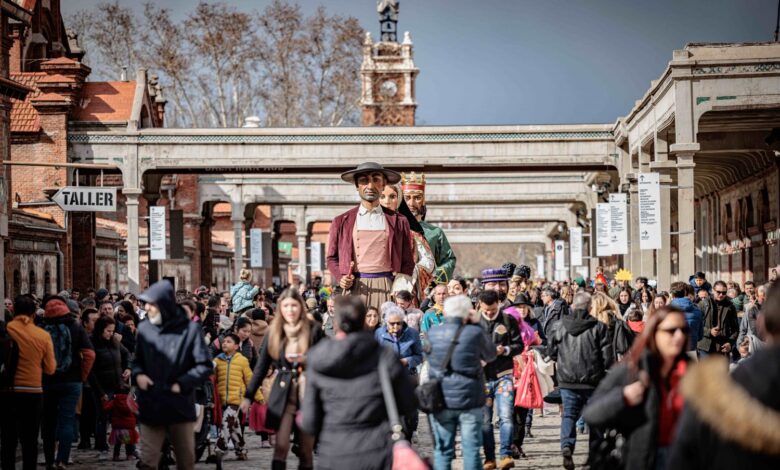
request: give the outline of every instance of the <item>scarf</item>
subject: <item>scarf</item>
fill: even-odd
[[[299,346],[300,333],[303,325],[303,321],[299,321],[296,325],[292,325],[286,322],[283,325],[283,329],[287,340],[284,353],[286,355],[299,353],[303,350]]]

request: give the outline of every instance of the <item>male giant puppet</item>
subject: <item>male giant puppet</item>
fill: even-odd
[[[412,172],[402,174],[401,187],[404,198],[410,210],[423,228],[424,235],[433,253],[436,266],[433,276],[436,283],[448,283],[452,278],[456,262],[456,258],[442,229],[425,221],[426,206],[425,199],[425,175]]]
[[[360,295],[366,305],[377,307],[391,298],[393,280],[398,276],[405,277],[410,281],[414,266],[409,224],[406,218],[380,206],[380,197],[386,184],[396,184],[401,178],[399,173],[383,168],[379,163],[367,162],[341,175],[342,180],[355,184],[361,200],[359,205],[336,217],[330,225],[327,258],[327,267],[339,287],[353,295]]]

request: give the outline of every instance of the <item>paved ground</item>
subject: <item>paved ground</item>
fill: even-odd
[[[515,461],[515,468],[528,469],[543,469],[562,468],[559,444],[559,432],[560,418],[556,407],[547,411],[544,417],[540,416],[537,409],[532,430],[534,438],[527,438],[524,448],[528,458]],[[244,462],[236,461],[233,454],[227,454],[224,467],[231,470],[269,469],[272,456],[272,449],[264,449],[259,447],[260,443],[259,437],[252,435],[247,435],[247,441],[249,452],[249,460]],[[74,449],[75,469],[95,470],[109,468],[119,470],[135,468],[135,462],[99,462],[95,451],[79,451]],[[432,444],[428,428],[421,416],[420,422],[419,441],[417,445],[418,451],[425,457],[432,457]],[[578,437],[578,443],[575,461],[578,467],[584,463],[587,444],[587,435]],[[297,468],[297,459],[292,455],[288,460],[288,468],[293,469]],[[214,465],[199,463],[195,469],[205,469],[214,468]],[[463,469],[462,462],[459,458],[453,465],[454,469],[459,470]]]

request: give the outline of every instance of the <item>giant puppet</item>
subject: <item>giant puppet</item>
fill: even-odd
[[[433,254],[436,266],[433,275],[435,283],[446,283],[452,278],[456,262],[456,257],[443,230],[425,221],[426,208],[425,193],[425,175],[421,173],[402,173],[401,186],[403,197],[408,207],[423,229],[424,235]]]
[[[410,282],[414,266],[409,224],[405,217],[380,205],[380,197],[386,185],[397,183],[401,177],[399,173],[383,168],[379,163],[367,162],[341,175],[342,180],[355,185],[360,198],[360,204],[335,218],[330,226],[327,257],[327,266],[334,280],[343,291],[352,295],[359,295],[367,306],[379,307],[383,303],[391,300],[393,282],[398,278],[403,278]]]

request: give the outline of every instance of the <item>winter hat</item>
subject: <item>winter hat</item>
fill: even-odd
[[[81,312],[78,302],[74,300],[70,299],[66,300],[66,302],[67,307],[68,306],[69,312],[75,315],[79,315]]]
[[[109,291],[105,288],[101,288],[96,291],[96,300],[100,301],[101,300],[102,300],[109,295]]]
[[[70,314],[70,310],[65,302],[61,299],[56,297],[49,300],[44,306],[44,316],[47,318],[55,318],[64,316]]]

